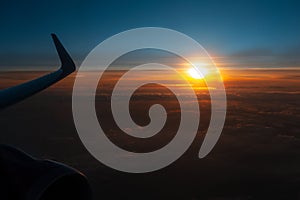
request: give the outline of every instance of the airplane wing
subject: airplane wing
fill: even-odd
[[[16,86],[11,87],[6,89],[0,90],[0,109],[2,109],[25,99],[47,88],[70,74],[75,71],[76,67],[72,59],[59,40],[55,34],[51,34],[53,40],[59,57],[61,62],[61,66],[58,70],[33,80],[24,83]]]

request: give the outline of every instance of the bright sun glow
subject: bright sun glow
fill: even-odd
[[[189,75],[193,78],[196,79],[202,79],[205,77],[203,75],[194,68],[190,68],[188,71]]]

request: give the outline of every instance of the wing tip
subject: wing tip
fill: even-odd
[[[61,68],[63,71],[63,73],[65,76],[75,71],[76,69],[75,63],[74,62],[71,57],[66,50],[60,41],[55,33],[51,33],[51,35],[61,62]]]

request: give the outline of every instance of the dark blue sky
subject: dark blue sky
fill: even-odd
[[[78,64],[82,61],[89,51],[100,42],[112,35],[125,30],[138,27],[153,26],[169,28],[182,32],[194,38],[205,47],[212,56],[220,57],[220,62],[226,63],[230,66],[261,67],[291,67],[300,66],[300,8],[300,1],[199,1],[158,1],[154,0],[148,1],[110,1],[21,1],[17,3],[12,1],[1,2],[0,13],[1,36],[0,41],[0,67],[9,66],[13,67],[20,66],[53,66],[58,63],[50,35],[53,32],[57,34]]]

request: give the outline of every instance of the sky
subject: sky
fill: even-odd
[[[0,9],[0,24],[1,28],[0,47],[0,69],[12,69],[16,68],[25,69],[32,67],[36,69],[46,66],[55,67],[59,62],[49,34],[56,33],[79,66],[83,60],[92,49],[102,41],[115,34],[129,29],[141,27],[162,27],[177,30],[195,39],[205,48],[221,67],[254,67],[258,68],[289,67],[300,67],[300,8],[300,1],[231,1],[227,0],[221,1],[212,0],[208,1],[181,1],[177,0],[169,1],[156,0],[124,1],[109,0],[105,1],[53,1],[2,1]]]

